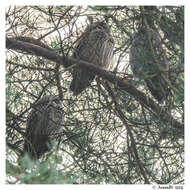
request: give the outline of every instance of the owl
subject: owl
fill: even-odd
[[[74,49],[73,58],[80,60],[82,60],[96,65],[104,69],[108,68],[112,60],[113,55],[114,41],[110,33],[110,29],[109,25],[104,22],[96,22],[87,26],[84,32],[79,38],[77,41],[76,47]],[[74,95],[78,95],[88,87],[90,86],[95,77],[95,74],[82,69],[77,66],[76,67],[72,73],[73,79],[70,86],[70,90],[72,91]]]
[[[133,74],[137,77],[144,80],[149,90],[154,98],[159,102],[161,102],[167,98],[169,91],[168,85],[165,79],[167,79],[167,71],[169,70],[169,66],[165,51],[162,46],[162,42],[160,36],[158,32],[150,28],[148,32],[147,31],[145,26],[141,25],[142,26],[138,28],[138,31],[134,34],[132,44],[130,51],[130,63]],[[163,76],[164,74],[165,78]]]
[[[53,96],[49,95],[51,96],[45,96],[39,100],[35,105],[34,103],[32,110],[27,119],[26,130],[23,153],[28,153],[31,158],[34,159],[38,159],[42,155],[49,150],[49,148],[48,144],[50,139],[58,137],[62,131],[63,117],[63,110],[61,107],[61,103],[58,97],[57,96]]]

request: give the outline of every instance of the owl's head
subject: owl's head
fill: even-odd
[[[93,30],[98,30],[96,29],[103,30],[107,33],[110,33],[110,26],[106,23],[102,21],[103,22],[95,22],[91,24],[89,26],[88,25],[86,30],[90,32]]]

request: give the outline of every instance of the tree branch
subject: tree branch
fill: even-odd
[[[131,146],[132,146],[136,161],[143,177],[145,181],[146,184],[149,184],[149,181],[147,177],[146,173],[144,169],[144,166],[139,157],[139,155],[137,149],[135,139],[134,139],[132,131],[129,126],[125,118],[125,116],[123,112],[121,111],[117,102],[114,94],[111,88],[108,83],[106,83],[106,87],[115,105],[115,111],[116,113],[119,117],[125,126],[130,137],[131,141]]]
[[[9,49],[16,50],[20,50],[21,52],[25,52],[30,54],[33,55],[40,56],[52,61],[59,63],[61,63],[63,59],[62,56],[58,55],[53,49],[49,48],[47,48],[43,47],[36,43],[32,43],[20,40],[16,38],[6,38],[6,48]]]
[[[55,62],[62,65],[66,68],[74,64],[76,64],[84,70],[91,72],[103,78],[116,85],[122,90],[126,91],[127,93],[131,95],[139,102],[146,107],[146,109],[150,110],[158,119],[163,121],[167,123],[172,126],[178,135],[179,131],[183,134],[184,126],[184,125],[176,120],[161,107],[150,98],[148,97],[142,92],[133,87],[129,82],[119,77],[117,77],[113,74],[108,71],[106,71],[95,65],[91,63],[89,63],[85,61],[75,59],[71,57],[60,56],[60,55],[56,53],[53,49],[49,48],[45,48],[39,45],[40,44],[35,44],[18,40],[19,39],[10,38],[6,38],[6,45],[7,49],[18,50],[22,52],[26,52],[30,54],[43,57],[47,59]]]

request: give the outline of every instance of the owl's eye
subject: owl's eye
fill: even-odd
[[[110,28],[106,23],[102,22],[100,23],[98,23],[97,28],[102,29],[108,31],[110,30]]]

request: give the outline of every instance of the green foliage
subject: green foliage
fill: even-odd
[[[64,68],[65,63],[60,64],[51,60],[45,52],[38,49],[40,56],[36,56],[34,52],[29,50],[23,45],[21,50],[19,46],[7,47],[6,82],[6,140],[7,144],[6,165],[6,184],[134,184],[155,183],[159,184],[168,183],[182,184],[184,179],[184,149],[183,128],[177,128],[174,124],[173,120],[183,127],[184,109],[184,7],[162,6],[157,7],[121,6],[90,6],[86,7],[78,6],[15,6],[7,9],[6,15],[7,37],[20,40],[20,44],[28,43],[27,45],[33,47],[40,46],[57,55],[71,57],[80,37],[89,21],[105,20],[110,26],[115,43],[114,52],[114,59],[111,71],[114,77],[118,77],[138,90],[138,94],[127,86],[120,87],[116,81],[110,83],[98,77],[92,82],[91,86],[76,97],[68,90],[72,79],[71,73],[74,66]],[[137,30],[137,21],[145,17],[152,19],[152,28],[159,31],[170,67],[167,73],[171,82],[171,92],[167,101],[161,104],[154,99],[144,82],[147,76],[137,79],[132,73],[129,63],[129,54],[134,35]],[[24,142],[26,123],[34,104],[42,97],[46,95],[58,95],[62,98],[64,116],[63,131],[58,138],[52,140],[51,151],[45,154],[38,160],[31,160],[28,155],[21,157]],[[139,57],[139,63],[146,63],[147,56]],[[146,106],[142,100],[141,93],[145,96],[144,101],[151,100]]]
[[[42,159],[39,161],[34,161],[30,159],[28,155],[25,155],[25,156],[18,159],[18,164],[14,164],[14,166],[7,158],[6,163],[6,173],[8,177],[6,183],[9,184],[68,184],[89,183],[94,183],[99,184],[103,182],[103,178],[102,178],[98,176],[92,178],[83,172],[82,171],[78,171],[73,173],[72,169],[67,166],[63,164],[62,163],[63,159],[62,156],[61,156],[53,154],[48,157],[48,159]]]

